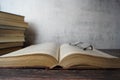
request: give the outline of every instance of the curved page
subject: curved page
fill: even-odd
[[[61,44],[60,51],[60,61],[65,57],[72,54],[82,54],[95,56],[109,58],[119,58],[108,54],[95,49],[91,50],[87,50],[85,51],[79,48],[79,47],[68,45],[70,44],[63,44],[62,46]]]
[[[19,56],[33,54],[47,54],[53,56],[57,61],[58,59],[58,53],[59,47],[54,43],[41,43],[43,44],[32,45],[23,49],[9,53],[1,56],[0,57],[6,57]]]

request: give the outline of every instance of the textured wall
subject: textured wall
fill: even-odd
[[[30,43],[38,43],[52,41],[59,42],[57,43],[74,42],[79,41],[88,42],[94,45],[95,47],[100,48],[116,48],[114,49],[120,48],[120,4],[120,0],[0,0],[1,2],[1,7],[2,11],[6,11],[9,12],[23,15],[26,17],[25,20],[30,23],[29,24],[30,26],[28,31],[29,32],[27,33],[31,35],[27,35],[29,44]]]
[[[0,1],[0,12],[1,10],[1,0]]]

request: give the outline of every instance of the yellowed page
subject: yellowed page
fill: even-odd
[[[95,56],[109,58],[119,58],[114,56],[113,56],[106,53],[100,51],[96,49],[90,50],[86,50],[86,51],[79,48],[79,47],[68,45],[70,44],[63,44],[62,46],[61,44],[60,51],[60,61],[65,57],[72,54],[82,54]]]
[[[40,53],[44,54],[42,53],[50,55],[57,59],[58,61],[58,56],[59,46],[58,46],[54,43],[43,43],[41,44],[32,45],[23,49],[9,53],[1,56],[0,57],[5,57],[18,56],[24,55],[35,54],[42,54]]]

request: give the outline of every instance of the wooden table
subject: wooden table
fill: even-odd
[[[80,70],[47,70],[36,68],[31,68],[27,69],[0,69],[0,80],[43,80],[41,79],[48,80],[120,80],[120,69],[101,69],[93,70],[95,69],[87,70],[88,69]],[[120,58],[120,50],[102,50],[104,51],[109,53],[110,54],[114,54],[112,55],[119,56]]]

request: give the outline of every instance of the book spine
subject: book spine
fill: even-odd
[[[0,37],[25,37],[24,33],[20,33],[22,34],[0,34]]]
[[[24,31],[22,30],[16,30],[4,29],[0,29],[0,34],[10,33],[14,34],[19,33],[24,33]]]
[[[12,47],[23,46],[25,44],[22,42],[11,42],[7,43],[0,43],[0,49],[8,48]]]
[[[8,18],[4,18],[0,17],[1,20],[6,20],[14,22],[19,22],[24,23],[24,21],[12,19]]]
[[[0,37],[3,36],[23,36],[24,38],[24,31],[20,30],[14,30],[4,29],[0,29]]]
[[[24,16],[13,14],[5,12],[0,11],[0,18],[9,19],[20,21],[24,21]]]
[[[7,42],[24,42],[25,41],[24,37],[0,37],[0,43]]]
[[[24,22],[25,23],[21,22],[15,22],[8,20],[1,20],[0,18],[0,25],[11,26],[15,26],[27,28],[28,27],[28,23]]]
[[[27,29],[23,27],[14,26],[10,26],[0,25],[0,29],[4,29],[17,30],[21,30],[25,31]]]

